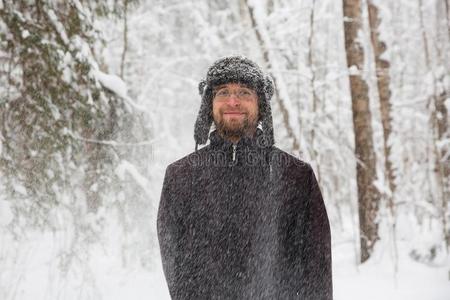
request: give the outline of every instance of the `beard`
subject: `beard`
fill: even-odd
[[[254,117],[248,115],[250,114],[245,114],[243,119],[225,119],[221,110],[218,117],[214,116],[214,123],[219,134],[226,139],[233,138],[241,138],[245,136],[251,136],[254,132],[257,126],[257,119]]]

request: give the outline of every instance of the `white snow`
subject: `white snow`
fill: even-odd
[[[356,65],[352,65],[352,66],[348,68],[348,71],[350,75],[356,75],[354,76],[360,75],[360,71]]]
[[[94,75],[99,81],[103,87],[109,90],[114,93],[121,98],[126,101],[126,103],[138,111],[142,112],[146,112],[145,108],[135,103],[127,94],[127,86],[125,82],[119,77],[115,75],[105,73],[99,70],[94,71]]]
[[[82,138],[66,127],[61,129],[61,135],[70,135],[79,140],[111,146],[137,147],[120,154],[121,163],[113,170],[125,187],[136,187],[143,196],[132,199],[121,190],[95,214],[87,213],[85,187],[81,184],[69,193],[61,186],[54,185],[54,191],[59,194],[58,200],[40,220],[50,223],[53,231],[24,230],[27,218],[13,216],[21,209],[33,214],[36,208],[47,203],[26,202],[22,199],[30,194],[23,185],[12,183],[17,199],[4,200],[0,190],[0,299],[96,299],[169,299],[157,246],[155,214],[165,166],[193,149],[192,130],[200,100],[196,87],[208,64],[218,57],[234,52],[245,55],[260,63],[264,62],[263,53],[245,13],[238,2],[218,11],[208,10],[215,5],[205,1],[168,4],[163,1],[145,1],[129,14],[128,48],[124,77],[128,83],[117,76],[123,49],[122,22],[94,19],[94,24],[102,24],[115,33],[107,34],[108,54],[96,53],[112,74],[101,72],[88,42],[80,35],[68,35],[57,10],[45,9],[58,36],[69,50],[59,55],[64,80],[68,83],[74,80],[73,67],[75,61],[88,62],[96,71],[89,73],[90,78],[122,99],[126,105],[149,116],[148,125],[151,129],[150,141],[124,145],[114,140],[100,141]],[[440,89],[449,88],[450,78],[447,65],[440,66],[434,49],[430,50],[432,71],[425,66],[416,5],[401,1],[376,1],[384,8],[380,33],[388,45],[383,57],[390,57],[393,116],[395,133],[388,142],[393,148],[392,158],[397,176],[396,238],[384,234],[372,258],[362,265],[358,265],[357,218],[342,212],[340,206],[356,201],[356,184],[348,75],[367,74],[373,63],[368,44],[368,33],[360,33],[359,39],[366,47],[366,63],[363,70],[345,64],[343,28],[341,2],[324,1],[315,13],[313,48],[317,76],[314,85],[321,102],[314,116],[311,112],[307,82],[312,78],[304,57],[309,50],[304,40],[309,34],[309,20],[304,1],[275,1],[272,13],[266,9],[267,1],[250,0],[271,65],[269,70],[277,80],[280,97],[289,112],[289,124],[306,150],[310,130],[316,127],[316,142],[312,149],[318,151],[318,160],[312,163],[319,169],[333,232],[333,279],[335,300],[377,299],[414,300],[450,300],[450,255],[442,250],[441,208],[429,199],[436,191],[436,180],[428,178],[434,165],[430,159],[427,103],[436,78],[444,77]],[[132,162],[135,148],[155,142],[157,157],[141,162],[150,166],[151,175],[142,172]],[[81,169],[69,179],[77,184],[83,182],[85,169],[62,157],[58,160],[59,170]],[[72,2],[82,20],[90,20],[92,11],[78,0]],[[285,141],[282,120],[274,114],[277,144]],[[52,117],[56,119],[65,118],[65,113],[48,99]],[[152,216],[129,227],[135,213],[145,211]],[[433,43],[442,42],[433,31],[439,29],[430,23],[426,32]],[[425,6],[427,20],[438,19],[434,11],[438,5]],[[385,194],[390,194],[384,179],[374,183]],[[14,37],[0,21],[0,30],[8,41]],[[43,45],[53,46],[53,36],[40,36]],[[23,23],[32,15],[17,11],[13,13]],[[435,142],[440,150],[449,146],[449,138]],[[93,106],[92,90],[80,91]],[[430,249],[438,249],[437,256],[429,262]],[[60,175],[49,169],[45,169],[51,180]],[[31,163],[39,150],[29,149]],[[115,209],[124,213],[119,218],[110,212]],[[29,37],[30,31],[21,29],[22,38]],[[380,218],[391,222],[391,216],[385,213]],[[378,123],[373,133],[380,135],[381,127]],[[441,25],[447,43],[447,27]],[[450,97],[444,102],[450,112]],[[0,155],[4,140],[0,135]],[[98,184],[93,184],[91,190],[99,189]],[[420,258],[414,261],[411,252]],[[276,102],[271,101],[275,113]],[[136,227],[146,229],[139,232]],[[152,255],[141,255],[147,251]]]
[[[46,11],[49,18],[59,35],[65,44],[65,45],[69,45],[69,40],[66,32],[63,25],[58,19],[58,18],[53,10],[49,9],[50,10],[44,10]]]
[[[14,191],[20,194],[25,196],[27,195],[27,191],[25,187],[19,183],[14,183],[13,186]]]
[[[22,38],[26,39],[30,34],[28,30],[23,30],[22,33]]]
[[[123,266],[121,253],[115,244],[115,239],[120,239],[120,235],[114,236],[114,228],[111,228],[111,235],[105,237],[105,246],[95,245],[81,249],[78,254],[72,253],[77,259],[73,260],[66,273],[61,271],[60,257],[57,250],[64,246],[62,242],[63,233],[49,234],[35,232],[30,238],[19,247],[2,231],[0,251],[3,256],[8,254],[16,257],[16,261],[11,260],[2,263],[4,267],[0,275],[0,299],[14,299],[29,300],[42,299],[106,299],[110,300],[133,299],[152,299],[159,300],[170,299],[157,252],[149,270],[136,266]],[[362,265],[355,265],[354,244],[347,242],[333,246],[333,284],[335,300],[391,300],[447,300],[450,293],[450,260],[448,259],[433,267],[413,261],[407,254],[409,246],[407,242],[399,242],[399,251],[398,272],[395,273],[393,259],[385,245],[379,246],[372,259]],[[3,212],[3,205],[0,201],[0,212]]]
[[[116,168],[115,172],[118,177],[122,180],[126,179],[125,178],[126,173],[130,175],[138,185],[147,195],[151,196],[149,189],[151,185],[149,181],[142,175],[140,173],[134,165],[129,162],[125,160],[122,160],[118,167]]]
[[[107,74],[98,70],[94,73],[103,86],[120,97],[122,98],[126,98],[127,96],[127,87],[124,81],[119,77],[115,75],[111,74]]]
[[[445,264],[440,266],[432,267],[413,261],[407,254],[408,250],[407,243],[401,242],[399,245],[399,251],[398,272],[396,273],[393,266],[394,262],[387,252],[381,253],[385,249],[378,249],[381,255],[370,260],[364,264],[358,267],[354,265],[353,249],[351,244],[346,244],[334,248],[334,268],[333,272],[334,288],[334,300],[362,299],[369,300],[420,300],[424,299],[431,300],[448,300],[450,295],[450,261]]]
[[[2,230],[1,227],[6,226],[11,222],[13,218],[13,214],[11,210],[10,206],[8,202],[3,200],[0,200],[0,230]]]

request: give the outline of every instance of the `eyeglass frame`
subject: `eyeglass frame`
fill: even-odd
[[[246,101],[251,100],[255,96],[257,96],[256,92],[252,89],[244,86],[240,87],[234,91],[229,91],[231,90],[227,87],[219,87],[213,91],[213,99],[217,99],[219,101],[224,101],[228,99],[233,95],[235,95],[237,99]],[[218,93],[224,90],[229,92],[221,96],[220,94],[218,97]],[[248,91],[250,95],[243,95],[242,92],[246,92],[244,91]]]

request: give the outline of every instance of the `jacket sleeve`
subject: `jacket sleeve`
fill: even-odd
[[[309,166],[309,180],[310,192],[307,198],[306,209],[306,217],[305,240],[303,252],[304,268],[304,274],[307,283],[305,299],[330,300],[333,298],[332,285],[332,266],[331,243],[331,237],[329,221],[321,192],[312,168]]]
[[[173,298],[173,292],[175,288],[176,266],[177,268],[176,261],[177,251],[179,239],[179,229],[177,225],[176,210],[173,186],[174,177],[171,173],[170,165],[166,170],[166,171],[161,194],[157,217],[157,230],[163,269],[170,293]]]

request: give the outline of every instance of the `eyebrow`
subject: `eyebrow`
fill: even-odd
[[[226,84],[221,84],[223,85],[220,85],[214,88],[214,91],[216,91],[223,88],[226,88]],[[252,90],[252,88],[245,84],[242,84],[238,83],[238,85],[242,88],[246,88]]]

